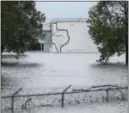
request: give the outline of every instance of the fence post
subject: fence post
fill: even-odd
[[[64,106],[64,95],[67,90],[72,86],[70,84],[68,87],[63,90],[62,95],[62,99],[61,103],[62,101],[61,105],[62,109]]]
[[[12,113],[14,113],[14,100],[15,96],[18,92],[22,90],[22,88],[19,88],[12,96],[12,105],[11,103],[12,107],[11,106],[12,110]]]
[[[107,89],[106,92],[106,100],[108,103],[109,99],[109,89]]]

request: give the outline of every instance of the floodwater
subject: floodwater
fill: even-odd
[[[106,110],[106,113],[127,113],[128,111],[128,106],[127,102],[121,102],[117,103],[116,102],[112,103],[106,103],[96,104],[92,103],[94,104],[79,105],[72,107],[68,107],[68,106],[62,109],[63,108],[50,108],[52,109],[48,108],[32,109],[24,112],[24,111],[21,113],[105,113]]]
[[[58,27],[68,29],[70,37],[70,41],[68,45],[63,48],[63,52],[75,52],[79,51],[84,52],[88,53],[52,53],[34,52],[27,52],[24,57],[21,57],[18,61],[14,58],[2,58],[4,61],[4,65],[2,65],[2,95],[10,95],[20,88],[23,90],[19,92],[20,94],[33,93],[31,94],[49,92],[54,90],[54,92],[59,90],[63,91],[67,87],[72,84],[72,88],[79,88],[84,89],[91,86],[96,85],[104,85],[110,84],[124,86],[128,85],[128,71],[127,66],[124,65],[125,61],[125,54],[120,57],[113,56],[110,60],[108,64],[100,64],[95,61],[99,59],[99,53],[89,53],[87,52],[97,52],[97,48],[91,39],[88,33],[88,27],[84,23],[80,22],[81,23],[76,22],[71,24],[67,23],[62,23],[58,24]],[[108,113],[127,113],[127,100],[126,102],[114,103],[115,104],[107,103],[97,104],[93,105],[91,104],[84,106],[75,106],[71,108],[63,108],[65,109],[59,108],[53,108],[31,109],[31,111],[25,111],[25,113],[37,113],[41,112],[50,113],[77,113],[81,111],[81,113],[87,112],[98,113],[104,113],[105,111]],[[66,32],[62,32],[56,31],[54,27],[52,39],[54,44],[55,42],[59,50],[60,45],[64,44],[68,39]],[[48,100],[40,97],[35,97],[36,99],[33,98],[33,101],[38,104],[44,104],[41,102],[49,102]],[[27,97],[25,98],[20,98],[15,100],[15,105],[19,106],[26,102]],[[3,108],[11,106],[11,101],[6,99],[2,101]],[[54,100],[53,96],[49,99],[53,101]],[[52,52],[56,50],[55,48],[52,48]],[[24,113],[22,110],[18,113]],[[7,113],[7,110],[2,113]],[[81,97],[80,94],[77,98]]]
[[[84,53],[80,54],[74,53],[54,53],[32,52],[27,52],[25,57],[21,58],[17,62],[15,59],[7,59],[6,57],[6,61],[8,60],[8,62],[13,62],[10,64],[11,63],[6,63],[6,64],[2,66],[2,95],[7,95],[11,94],[19,88],[22,88],[34,93],[35,91],[37,92],[41,92],[47,90],[62,88],[69,86],[67,85],[72,85],[72,87],[78,87],[85,88],[90,86],[97,85],[111,84],[120,85],[124,86],[128,84],[127,77],[128,79],[128,71],[127,66],[124,65],[125,56],[124,55],[118,58],[116,56],[112,57],[109,63],[107,64],[100,64],[95,61],[99,58],[99,55],[95,53]]]

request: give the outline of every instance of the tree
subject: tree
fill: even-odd
[[[29,44],[34,41],[37,41],[36,37],[40,35],[43,31],[42,30],[42,24],[45,20],[45,15],[39,11],[36,10],[35,6],[35,2],[33,1],[2,1],[1,4],[1,24],[2,22],[1,29],[1,52],[3,52],[5,48],[6,49],[9,51],[14,51],[17,53],[21,52],[21,51],[25,50],[26,44]]]
[[[100,61],[108,61],[109,57],[110,57],[116,53],[117,53],[118,56],[122,55],[125,51],[126,53],[126,64],[128,64],[128,2],[126,1],[99,1],[96,5],[91,8],[89,12],[89,18],[87,22],[88,22],[89,30],[90,35],[94,42],[98,45],[98,49],[101,54],[99,62]]]

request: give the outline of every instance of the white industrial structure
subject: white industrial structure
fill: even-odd
[[[64,52],[97,52],[97,48],[96,46],[91,39],[89,34],[88,31],[88,27],[86,21],[88,19],[84,18],[77,18],[71,19],[72,18],[68,19],[55,19],[51,21],[52,27],[52,42],[55,43],[59,51]]]
[[[88,31],[88,27],[86,22],[86,18],[77,18],[71,19],[72,18],[68,19],[54,19],[49,23],[45,23],[43,26],[43,32],[47,34],[45,37],[39,39],[39,41],[41,44],[41,50],[47,52],[97,52],[97,48],[96,46],[91,39],[89,34]]]

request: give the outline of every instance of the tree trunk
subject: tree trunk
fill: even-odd
[[[126,56],[125,54],[126,60],[126,65],[128,65],[128,37],[126,37]]]
[[[128,1],[125,1],[125,7],[124,5],[125,11],[125,45],[126,53],[125,57],[127,58],[125,58],[126,62],[126,65],[128,65]]]
[[[125,61],[126,59],[126,65],[128,65],[128,23],[126,26],[126,30],[125,39],[126,37],[125,42],[126,40],[125,45],[126,53],[125,58],[126,56]]]

